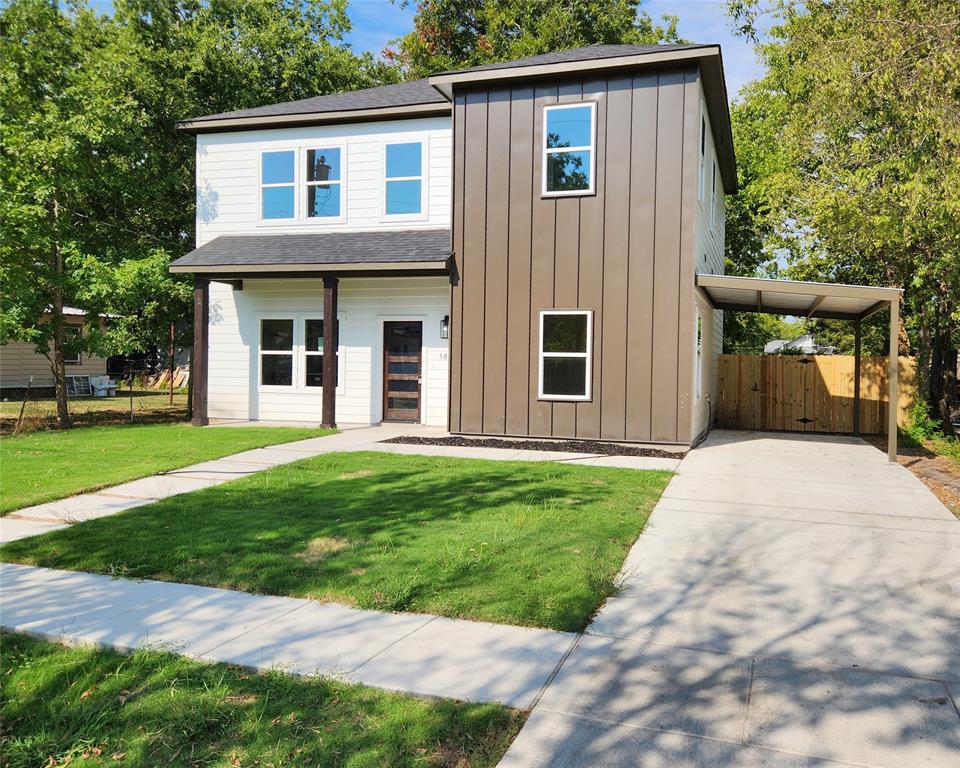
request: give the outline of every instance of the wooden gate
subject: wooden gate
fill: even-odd
[[[854,433],[854,360],[853,356],[719,355],[717,426],[732,429],[792,431],[834,433]],[[888,394],[887,357],[863,356],[861,360],[861,433],[866,434],[885,434]],[[898,423],[904,423],[916,396],[914,359],[901,357],[898,411]]]

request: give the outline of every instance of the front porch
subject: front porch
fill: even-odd
[[[447,422],[449,295],[449,234],[445,229],[413,232],[248,236],[220,237],[174,263],[170,270],[194,274],[193,422],[199,425],[236,422],[315,423],[332,427],[338,423],[371,424],[388,421],[444,427]]]

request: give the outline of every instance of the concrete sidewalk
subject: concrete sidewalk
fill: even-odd
[[[0,627],[74,644],[95,644],[123,650],[151,647],[174,651],[195,658],[262,669],[279,668],[302,675],[320,674],[389,690],[479,702],[496,702],[522,709],[530,708],[577,638],[576,634],[450,619],[428,615],[381,613],[308,600],[257,595],[174,583],[115,579],[105,576],[0,563],[3,600],[0,609]]]
[[[332,452],[355,451],[378,451],[389,453],[517,461],[548,461],[640,469],[676,469],[680,460],[659,458],[600,456],[578,453],[465,447],[386,444],[380,441],[401,436],[440,437],[448,434],[444,429],[410,424],[386,423],[379,425],[345,426],[336,434],[255,449],[133,481],[92,493],[83,494],[18,510],[0,519],[0,543],[26,538],[87,520],[110,515],[176,495],[224,483],[284,464]]]
[[[502,762],[502,767],[631,766],[682,768],[855,765],[897,768],[960,766],[960,524],[915,476],[860,440],[825,436],[717,432],[685,458],[623,566],[624,590],[607,602],[547,690]]]

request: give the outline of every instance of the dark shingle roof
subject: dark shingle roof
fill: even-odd
[[[431,86],[426,79],[422,79],[393,85],[389,85],[348,92],[317,96],[300,100],[193,118],[185,122],[194,123],[216,120],[308,114],[425,105],[446,105],[446,99]]]
[[[656,45],[611,45],[598,44],[584,47],[546,53],[506,62],[495,63],[438,73],[445,75],[469,72],[489,71],[522,67],[569,63],[610,58],[695,49],[706,46],[699,44]]]
[[[450,255],[450,230],[437,230],[377,231],[342,233],[289,234],[221,236],[174,261],[170,267],[202,272],[204,268],[226,266],[247,266],[251,267],[356,264],[383,264],[386,269],[391,264],[417,262],[435,262],[440,268]]]

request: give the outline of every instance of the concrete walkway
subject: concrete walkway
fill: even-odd
[[[885,455],[857,439],[719,432],[683,461],[624,566],[625,589],[605,606],[546,691],[501,766],[588,766],[700,767],[853,765],[898,768],[960,766],[960,524],[908,469],[887,463]]]
[[[96,644],[124,650],[149,647],[175,651],[194,658],[264,669],[281,668],[297,674],[321,674],[385,689],[480,702],[499,702],[521,709],[529,709],[578,636],[568,633],[449,619],[427,615],[382,613],[301,599],[265,596],[173,583],[116,579],[105,576],[0,563],[0,582],[3,586],[0,627],[73,644]]]
[[[412,435],[434,437],[448,435],[444,429],[416,425],[391,423],[378,425],[346,425],[337,434],[255,449],[122,484],[114,487],[22,509],[0,519],[0,543],[21,539],[87,520],[114,514],[172,496],[220,484],[280,465],[326,453],[346,451],[365,451],[497,460],[548,461],[641,469],[676,469],[680,460],[658,458],[602,456],[579,453],[393,444],[380,442],[395,437]],[[225,425],[238,427],[255,422]]]

